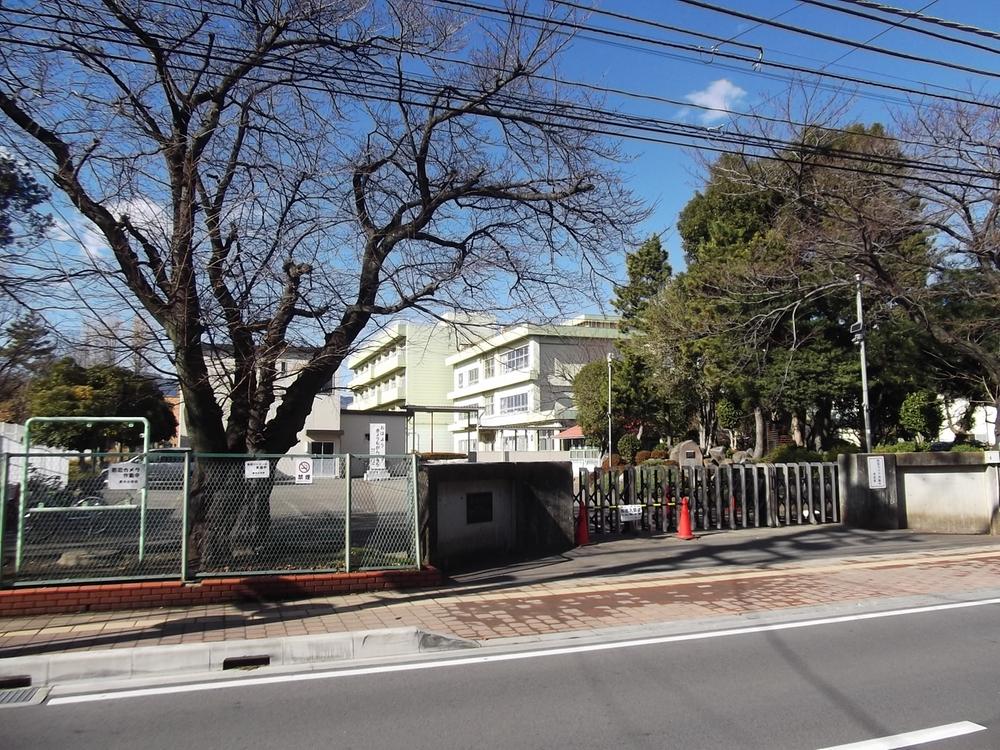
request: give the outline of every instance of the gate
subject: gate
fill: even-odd
[[[714,530],[833,523],[840,522],[836,463],[800,463],[796,464],[731,464],[681,467],[659,465],[578,471],[576,508],[587,513],[591,533],[596,535],[632,531],[655,533],[677,532],[681,498],[688,497],[692,530]]]

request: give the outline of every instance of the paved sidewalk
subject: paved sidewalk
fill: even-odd
[[[997,588],[1000,572],[1000,544],[989,537],[926,537],[903,533],[879,535],[835,529],[814,529],[719,533],[688,544],[672,538],[627,539],[599,544],[546,560],[457,576],[453,585],[433,590],[370,593],[279,603],[244,603],[177,609],[0,618],[0,657],[343,632],[405,626],[482,641],[681,621],[909,596],[968,595]]]

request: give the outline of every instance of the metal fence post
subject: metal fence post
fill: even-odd
[[[22,564],[24,543],[24,519],[27,506],[28,482],[29,460],[29,453],[24,453],[24,469],[19,494],[15,559],[15,574],[19,573]]]
[[[422,567],[421,554],[420,533],[418,473],[418,467],[417,454],[412,452],[410,470],[413,490],[411,499],[414,524],[414,539],[415,565],[418,570]]]
[[[182,520],[181,543],[181,565],[180,569],[181,581],[184,582],[188,580],[188,546],[189,524],[189,501],[190,479],[190,452],[185,450],[184,457],[184,470],[182,482]]]
[[[4,545],[5,533],[5,520],[7,512],[7,500],[8,470],[9,466],[7,453],[0,453],[0,585],[2,585],[3,579]]]
[[[349,453],[345,455],[345,541],[344,555],[345,572],[350,572],[351,566],[351,513],[352,491],[351,466],[351,456]]]
[[[148,452],[148,445],[147,451],[143,456],[143,469],[144,477],[143,486],[140,490],[139,538],[138,543],[138,561],[141,565],[144,559],[145,549],[145,539],[148,491],[149,475]]]

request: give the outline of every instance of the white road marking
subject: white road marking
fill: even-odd
[[[985,606],[1000,604],[1000,598],[986,599],[924,606],[878,612],[855,614],[704,632],[543,649],[520,652],[455,658],[430,661],[268,676],[116,691],[53,697],[47,701],[47,705],[61,705],[194,692],[240,687],[248,687],[307,681],[372,675],[484,664],[554,656],[560,656],[728,637],[877,619]]]
[[[963,721],[885,737],[872,739],[855,743],[824,748],[820,750],[896,750],[939,740],[947,739],[985,730],[984,726],[967,721]]]

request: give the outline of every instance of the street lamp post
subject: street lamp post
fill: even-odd
[[[857,322],[851,327],[851,331],[854,335],[854,343],[858,344],[860,357],[862,386],[862,407],[864,426],[865,450],[870,453],[872,449],[872,443],[867,371],[866,348],[862,295],[861,274],[855,274]]]

